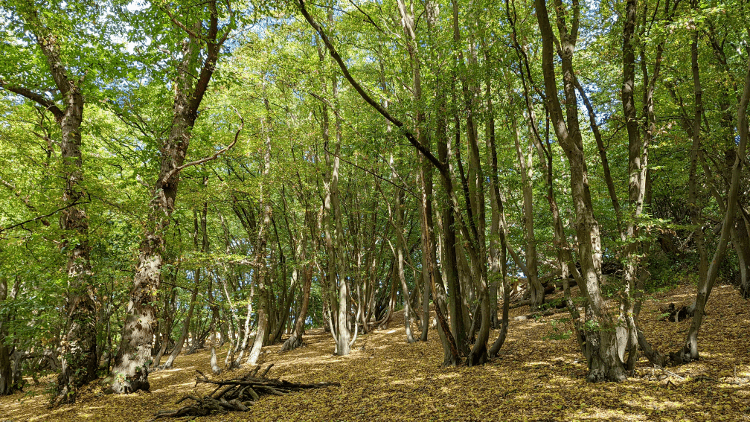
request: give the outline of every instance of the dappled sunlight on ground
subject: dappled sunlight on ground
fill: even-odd
[[[586,364],[573,339],[554,339],[561,328],[567,330],[564,322],[550,323],[567,317],[565,313],[523,321],[511,321],[508,336],[498,358],[480,367],[442,368],[443,354],[436,331],[431,328],[428,343],[406,344],[402,317],[397,314],[387,329],[360,334],[347,357],[334,356],[332,335],[321,330],[312,330],[305,334],[303,348],[281,353],[281,344],[264,348],[260,362],[275,365],[268,375],[296,382],[340,382],[342,387],[331,387],[286,395],[265,397],[252,407],[251,414],[236,413],[196,418],[200,421],[256,421],[487,420],[525,420],[548,421],[588,420],[634,421],[700,421],[709,420],[750,421],[750,383],[737,383],[750,375],[750,307],[730,286],[717,286],[710,299],[705,324],[700,333],[701,361],[663,371],[651,368],[645,359],[640,360],[635,375],[622,383],[589,384],[585,381]],[[173,369],[155,372],[150,377],[152,392],[120,396],[103,394],[97,384],[87,387],[77,405],[46,410],[47,397],[43,390],[55,377],[44,378],[41,385],[28,388],[26,393],[0,398],[0,420],[23,421],[61,421],[65,420],[126,421],[149,420],[158,409],[176,409],[175,401],[185,394],[208,394],[212,389],[209,385],[195,383],[196,369],[209,375],[209,350],[177,358]],[[673,302],[678,306],[691,303],[695,293],[694,287],[682,286],[673,291],[655,294],[645,303],[641,316],[644,333],[662,353],[676,351],[685,336],[689,321],[675,323],[659,321],[659,308]],[[234,378],[249,369],[221,373],[218,378]],[[510,317],[529,314],[528,306],[511,310]],[[222,363],[227,351],[224,347],[217,356]],[[493,331],[489,342],[494,341],[500,331]],[[420,331],[415,324],[415,337]]]

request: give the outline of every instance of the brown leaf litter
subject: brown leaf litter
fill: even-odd
[[[527,306],[512,310],[508,338],[498,359],[479,367],[441,368],[442,352],[436,331],[431,328],[428,342],[407,345],[401,315],[395,316],[389,328],[359,336],[349,357],[334,356],[332,335],[313,329],[305,335],[303,347],[280,354],[281,344],[265,347],[260,361],[274,366],[269,376],[297,383],[340,383],[342,387],[331,387],[262,398],[247,412],[234,412],[184,420],[215,421],[465,421],[568,421],[583,420],[646,421],[750,421],[750,307],[731,286],[717,286],[712,293],[699,339],[701,361],[665,370],[651,368],[645,359],[640,359],[635,376],[622,383],[589,384],[585,381],[586,365],[572,339],[557,339],[569,326],[563,314],[515,322],[512,317],[530,313]],[[210,374],[208,350],[176,358],[174,369],[150,373],[151,392],[126,395],[105,395],[95,382],[84,390],[76,404],[48,410],[44,385],[27,387],[27,391],[0,398],[0,421],[141,421],[153,419],[156,410],[177,408],[175,402],[187,394],[201,396],[213,392],[214,385],[196,382],[196,369]],[[653,295],[644,305],[640,321],[648,339],[661,352],[677,351],[691,320],[676,322],[661,321],[659,308],[673,302],[679,306],[690,304],[695,296],[694,286],[681,286],[671,291]],[[222,373],[217,379],[237,378],[250,368]],[[219,352],[222,359],[226,352],[226,347]],[[53,383],[54,376],[44,380]]]

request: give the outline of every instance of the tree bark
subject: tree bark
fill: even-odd
[[[748,134],[747,106],[750,99],[750,57],[749,59],[743,91],[739,101],[737,124],[739,139],[735,161],[732,171],[730,189],[727,196],[726,209],[723,219],[721,232],[717,248],[713,256],[705,278],[700,280],[695,305],[695,309],[690,328],[682,347],[677,353],[673,354],[673,358],[680,362],[685,363],[699,359],[698,342],[698,334],[702,324],[705,313],[705,307],[717,277],[719,268],[724,258],[733,227],[734,218],[737,211],[737,202],[741,181],[743,162],[742,157],[745,157]]]
[[[180,354],[188,336],[190,324],[192,319],[193,314],[198,291],[198,284],[196,279],[191,295],[190,301],[181,332],[181,334],[167,360],[161,369],[171,369],[175,358]]]
[[[536,242],[534,231],[533,190],[533,167],[531,150],[525,153],[520,143],[520,139],[519,131],[514,113],[511,113],[511,129],[513,132],[517,157],[520,168],[523,196],[523,220],[526,251],[526,266],[528,270],[527,277],[530,295],[530,303],[532,310],[538,309],[544,302],[544,288],[539,280],[538,273]]]
[[[587,172],[579,124],[572,61],[577,35],[580,10],[577,0],[573,0],[571,26],[569,31],[564,19],[565,9],[560,0],[556,2],[557,23],[561,48],[560,52],[563,75],[563,84],[566,100],[566,117],[563,116],[559,98],[555,72],[553,35],[545,0],[535,0],[536,14],[542,38],[542,67],[545,85],[546,99],[557,138],[565,153],[570,165],[571,177],[571,193],[576,213],[576,228],[579,244],[579,256],[583,281],[580,286],[585,295],[589,309],[586,337],[585,353],[588,361],[589,373],[587,377],[588,381],[623,381],[626,377],[622,361],[618,354],[616,337],[614,333],[615,322],[605,306],[600,287],[601,265],[601,247],[598,223],[594,217]]]
[[[396,195],[392,218],[393,224],[396,235],[396,245],[393,249],[394,259],[396,263],[396,270],[393,275],[399,282],[401,286],[404,315],[404,323],[407,343],[412,343],[416,341],[411,330],[411,303],[409,291],[405,276],[405,267],[403,231],[403,216],[404,212],[403,207],[404,193],[400,188]],[[398,177],[395,170],[395,163],[391,154],[390,163],[392,171],[392,178],[397,181]],[[397,280],[394,279],[394,285]]]
[[[81,127],[83,120],[84,100],[81,88],[82,79],[78,81],[72,78],[61,57],[61,48],[57,36],[44,23],[37,10],[26,6],[20,6],[17,10],[32,32],[46,60],[52,78],[64,104],[61,108],[41,95],[26,87],[17,86],[0,81],[0,87],[25,97],[39,104],[52,112],[61,131],[61,140],[60,144],[65,184],[62,199],[66,206],[62,212],[60,220],[61,228],[66,232],[62,245],[70,250],[66,270],[68,278],[65,309],[67,328],[62,340],[62,369],[57,381],[56,393],[52,400],[53,405],[75,402],[78,389],[95,378],[98,367],[96,345],[96,301],[91,284],[90,247],[88,241],[88,217],[84,208],[78,205],[85,200],[86,194],[82,185],[83,179],[81,144]]]
[[[323,30],[307,10],[304,0],[296,0],[300,11],[308,22],[320,36],[325,46],[349,83],[360,96],[364,100],[390,122],[400,129],[410,144],[416,148],[424,158],[428,160],[440,171],[443,182],[452,189],[447,161],[441,160],[436,157],[415,137],[413,132],[405,127],[404,123],[390,114],[386,109],[375,101],[351,75],[348,68]],[[457,364],[460,358],[456,341],[451,333],[447,330],[444,339],[445,364]],[[447,328],[447,319],[442,310],[437,307],[437,313],[441,328]],[[433,297],[435,297],[439,282],[433,276],[432,289]],[[445,137],[445,133],[439,134],[444,131],[445,125],[439,126],[438,135]],[[447,152],[447,138],[441,143]],[[455,258],[452,264],[447,264],[455,269]],[[437,95],[439,99],[443,97],[444,93]],[[443,100],[442,112],[437,113],[445,113]],[[452,226],[448,224],[449,230],[452,231]],[[455,242],[450,243],[452,249]],[[455,300],[450,303],[455,305]],[[460,316],[452,319],[460,319]]]
[[[427,341],[429,325],[430,269],[434,268],[434,257],[429,254],[434,254],[434,247],[427,242],[435,242],[431,226],[427,224],[427,217],[432,218],[431,202],[432,186],[432,176],[431,167],[420,157],[420,186],[422,195],[420,204],[421,208],[420,219],[422,231],[423,257],[424,269],[422,273],[424,286],[422,331],[420,341]],[[411,3],[408,10],[403,0],[398,0],[397,4],[401,18],[401,23],[407,40],[406,45],[411,61],[413,98],[416,115],[415,123],[416,129],[416,135],[420,143],[428,150],[430,149],[427,128],[423,127],[425,123],[426,117],[422,103],[422,89],[421,60],[419,53],[414,16],[413,3]]]
[[[302,303],[298,314],[295,323],[293,330],[290,336],[284,343],[282,347],[282,351],[287,351],[292,350],[302,345],[302,337],[304,333],[305,322],[307,315],[309,304],[310,290],[312,279],[312,265],[306,264],[303,269],[303,273],[304,281],[302,295]]]
[[[11,365],[11,349],[8,343],[9,324],[11,321],[11,317],[8,312],[0,312],[0,396],[5,395],[9,395],[21,389],[21,385],[16,382],[13,369]],[[0,306],[7,300],[14,299],[17,289],[13,289],[9,295],[8,290],[8,281],[7,276],[3,275],[0,278]]]
[[[160,171],[152,192],[149,215],[141,242],[139,256],[128,305],[119,348],[112,373],[112,391],[116,393],[129,393],[139,390],[149,390],[148,371],[151,355],[153,328],[156,320],[153,298],[160,284],[160,274],[163,262],[164,236],[170,221],[170,216],[174,210],[180,175],[191,138],[191,132],[198,115],[198,109],[212,77],[221,47],[228,33],[219,36],[218,24],[219,18],[216,1],[211,0],[206,4],[210,16],[205,35],[200,21],[194,22],[195,33],[173,18],[173,23],[189,33],[183,44],[182,57],[174,84],[174,97],[172,121],[170,133],[162,148]],[[194,76],[196,66],[202,57],[206,57],[199,69],[197,81]],[[206,42],[206,51],[202,51],[202,42]],[[195,32],[201,33],[201,38],[197,38]]]
[[[269,300],[270,272],[268,258],[268,254],[266,250],[268,235],[271,223],[272,212],[270,188],[261,182],[259,201],[261,212],[261,221],[258,225],[258,234],[255,246],[256,258],[256,281],[258,296],[258,305],[256,335],[251,349],[248,355],[247,364],[254,367],[257,363],[269,329]],[[262,174],[265,182],[270,175],[271,157],[270,116],[267,116],[266,122],[262,129],[265,133],[264,161]],[[267,97],[263,101],[268,102]]]
[[[487,145],[490,174],[489,181],[491,216],[491,230],[489,257],[489,270],[488,281],[496,286],[499,280],[503,290],[503,304],[500,325],[500,333],[489,349],[488,355],[491,359],[497,356],[507,336],[509,321],[509,307],[511,286],[507,276],[507,259],[506,228],[503,203],[499,188],[498,167],[494,117],[492,112],[489,77],[487,81],[488,110],[490,117],[487,129]],[[491,301],[495,314],[497,306],[496,302]]]

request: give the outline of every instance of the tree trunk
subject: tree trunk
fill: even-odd
[[[750,237],[748,234],[748,224],[740,210],[739,217],[735,221],[732,240],[738,259],[738,263],[740,274],[739,286],[741,295],[745,298],[750,298]]]
[[[624,258],[625,268],[623,277],[625,286],[620,303],[620,312],[616,329],[619,359],[625,362],[625,351],[630,349],[627,365],[629,370],[633,370],[636,360],[638,343],[634,317],[634,309],[638,263],[637,252],[639,245],[637,240],[639,233],[637,224],[642,212],[645,189],[645,173],[643,169],[647,164],[648,142],[642,142],[635,104],[635,30],[637,17],[635,0],[627,0],[626,5],[625,19],[623,31],[623,83],[621,91],[623,110],[628,137],[629,153],[628,165],[629,183],[629,215],[625,232],[621,232],[621,239],[626,242]],[[643,89],[648,92],[649,87]]]
[[[302,345],[302,335],[304,334],[305,322],[307,315],[309,304],[310,291],[312,279],[312,265],[308,264],[304,264],[303,273],[304,281],[302,295],[302,303],[296,319],[294,327],[290,337],[285,341],[282,347],[282,351],[292,350]]]
[[[721,233],[718,244],[705,278],[700,280],[695,305],[695,309],[690,328],[682,347],[672,358],[684,363],[699,359],[698,344],[698,335],[705,313],[705,307],[718,274],[719,267],[724,259],[734,220],[737,210],[737,201],[742,177],[743,157],[745,157],[748,134],[747,106],[750,99],[750,59],[748,59],[748,65],[743,92],[740,98],[737,117],[737,124],[739,139],[735,161],[732,171],[730,189],[727,196],[726,209],[722,224]]]
[[[568,276],[572,274],[579,283],[580,277],[573,258],[571,247],[568,243],[556,198],[554,186],[553,156],[549,132],[549,117],[546,121],[546,131],[544,141],[537,128],[537,121],[529,85],[534,84],[525,47],[520,44],[515,24],[517,20],[515,9],[511,9],[509,2],[506,0],[506,13],[511,25],[513,32],[514,47],[518,56],[519,66],[522,70],[521,79],[523,87],[529,126],[533,135],[532,137],[540,159],[540,164],[545,177],[546,195],[553,223],[553,243],[557,250],[556,259],[563,280],[565,300],[575,327],[579,345],[583,344],[580,317],[576,306],[573,302],[570,293]],[[600,153],[608,188],[612,196],[613,206],[619,217],[619,207],[607,163],[603,143],[600,147]],[[584,91],[578,86],[584,103],[589,110],[589,117],[593,117],[593,112]],[[592,125],[595,136],[599,143],[598,126]],[[508,248],[517,263],[519,262],[512,250]],[[547,111],[550,107],[544,106]]]
[[[262,215],[258,230],[257,241],[255,245],[256,257],[256,280],[259,297],[256,334],[252,348],[248,356],[247,363],[250,367],[256,365],[269,328],[269,301],[270,271],[266,248],[268,235],[271,223],[272,211],[270,189],[261,182],[260,189],[260,197],[259,201]],[[263,128],[265,132],[265,143],[263,172],[264,180],[270,175],[271,159],[270,115]],[[267,98],[263,99],[267,103]]]
[[[496,286],[499,281],[503,289],[503,305],[500,326],[500,334],[489,349],[488,356],[492,358],[496,357],[502,346],[507,336],[509,321],[509,307],[511,286],[507,276],[507,261],[506,228],[503,203],[499,188],[497,153],[494,120],[492,113],[492,103],[490,93],[489,77],[487,81],[488,110],[490,118],[487,130],[487,145],[490,174],[489,181],[491,216],[489,263],[489,273],[488,278],[489,282]],[[496,317],[497,302],[490,301]]]
[[[417,137],[422,144],[429,148],[426,128],[422,127],[425,121],[425,114],[422,103],[421,62],[419,55],[414,17],[413,3],[408,11],[403,0],[398,0],[397,5],[401,18],[402,28],[407,38],[407,50],[411,59],[413,97],[416,114]],[[429,290],[427,289],[429,277],[423,270],[423,281],[425,285],[425,292],[423,310],[423,320],[421,341],[427,341],[429,313]],[[420,164],[420,179],[423,196],[421,205],[424,206],[430,199],[427,195],[432,187],[427,188],[425,177],[428,170],[424,168],[424,163]],[[407,327],[407,342],[413,342],[410,326],[411,322],[407,313],[412,310],[405,304],[405,323]],[[423,245],[430,240],[423,226]],[[406,281],[402,277],[402,287],[405,297],[407,294]],[[431,257],[423,256],[425,264]],[[396,213],[401,216],[401,210],[397,207]],[[397,259],[402,265],[402,258],[401,254]],[[402,229],[397,227],[396,231],[400,234]],[[403,254],[403,244],[399,250]],[[400,193],[400,198],[403,198],[403,193]],[[431,186],[431,175],[429,179]]]
[[[324,31],[307,11],[304,0],[298,0],[296,4],[307,21],[317,32],[327,49],[349,83],[366,102],[390,122],[402,130],[404,135],[409,142],[413,146],[440,171],[444,180],[450,178],[447,162],[436,158],[424,144],[419,141],[409,129],[405,127],[404,123],[393,116],[367,93],[362,87],[352,76],[343,60],[331,43]],[[446,363],[457,364],[459,360],[458,350],[451,332],[444,332],[447,342],[443,341]],[[442,311],[436,306],[439,323],[442,328],[447,329],[447,319]],[[433,296],[439,301],[435,294],[438,280],[433,279],[432,285],[433,291]],[[438,125],[440,133],[446,127]],[[447,145],[444,139],[442,146]],[[439,99],[445,95],[439,95]]]
[[[511,113],[511,121],[517,157],[519,163],[521,176],[523,196],[523,216],[524,232],[526,247],[526,265],[528,272],[526,275],[529,288],[531,305],[532,310],[538,309],[544,302],[544,288],[539,280],[538,274],[536,241],[534,230],[533,189],[533,167],[531,150],[525,153],[520,143],[519,137],[519,131],[514,113]]]
[[[403,234],[404,206],[404,190],[396,188],[395,202],[393,207],[389,206],[389,212],[396,237],[396,241],[395,248],[391,243],[391,247],[396,265],[395,272],[393,273],[394,281],[393,279],[394,286],[399,281],[402,291],[402,299],[404,314],[404,322],[407,342],[412,343],[416,341],[411,330],[411,298],[405,276],[405,258],[404,256],[405,242]],[[391,169],[391,177],[393,181],[399,179],[395,166],[395,161],[392,153],[389,162]]]
[[[210,359],[210,364],[212,371],[215,375],[219,375],[222,369],[218,366],[216,349],[217,347],[217,325],[219,322],[219,308],[217,303],[215,303],[213,295],[211,291],[213,288],[213,283],[209,280],[208,300],[209,300],[212,313],[210,327],[210,350],[211,354]]]
[[[198,284],[196,279],[192,293],[188,309],[180,336],[162,369],[168,369],[172,368],[174,360],[181,352],[188,336],[190,324],[192,319],[193,314],[198,291]],[[197,269],[195,277],[199,277],[199,273],[200,269]]]
[[[65,183],[62,199],[66,206],[61,213],[60,224],[65,233],[62,246],[70,251],[66,268],[68,284],[66,294],[65,314],[67,318],[67,329],[62,340],[62,369],[57,381],[56,393],[51,404],[74,403],[79,388],[97,377],[96,301],[91,284],[90,248],[88,241],[88,217],[84,208],[78,205],[87,197],[82,186],[83,178],[81,144],[81,127],[83,120],[84,100],[79,81],[70,76],[61,56],[61,49],[56,36],[46,25],[35,8],[18,7],[18,12],[33,33],[49,67],[50,74],[64,103],[62,109],[45,97],[25,87],[12,86],[0,81],[0,87],[25,97],[38,103],[53,114],[61,132],[60,144]],[[71,246],[69,237],[76,238]]]
[[[162,311],[162,316],[160,324],[160,337],[161,337],[159,350],[154,358],[152,365],[153,368],[157,368],[160,364],[160,362],[171,340],[170,336],[172,328],[172,316],[175,310],[173,306],[176,293],[176,288],[173,287],[169,289],[169,294],[165,294],[164,308]]]
[[[241,365],[243,356],[248,346],[250,334],[252,311],[252,302],[254,295],[254,288],[251,283],[251,289],[250,294],[247,300],[246,314],[244,324],[243,334],[241,343],[238,341],[238,350],[234,350],[239,353],[231,365],[232,368],[236,368]]]
[[[11,363],[11,348],[8,342],[8,331],[11,318],[9,312],[0,312],[0,396],[5,395],[9,395],[21,389],[21,385],[17,382]],[[0,306],[7,300],[15,298],[18,288],[16,287],[11,290],[10,295],[8,292],[8,281],[6,275],[0,275]]]
[[[560,1],[556,1],[557,23],[560,34],[560,51],[563,75],[563,83],[566,99],[566,120],[561,109],[555,73],[553,34],[544,0],[535,0],[536,14],[542,37],[542,65],[548,106],[557,138],[569,161],[571,174],[571,192],[576,214],[576,228],[579,244],[579,256],[583,281],[580,286],[585,295],[590,312],[587,312],[588,326],[586,337],[585,353],[588,361],[589,373],[587,377],[588,381],[620,381],[626,378],[622,361],[618,354],[616,337],[614,333],[615,322],[605,306],[600,287],[601,265],[601,247],[598,224],[593,215],[593,210],[579,124],[572,60],[578,29],[579,3],[574,3],[570,32],[567,26],[563,14],[565,13]]]
[[[427,242],[434,242],[434,235],[431,224],[427,225],[427,220],[432,218],[431,202],[432,190],[432,176],[431,165],[420,157],[420,173],[419,177],[422,196],[420,204],[421,208],[420,218],[422,233],[423,255],[423,268],[422,275],[424,287],[422,329],[420,340],[427,341],[429,325],[429,312],[430,282],[431,276],[430,271],[425,269],[434,268],[435,258],[429,254],[434,254],[434,247]],[[416,135],[420,143],[428,149],[430,148],[427,129],[423,127],[426,118],[422,103],[421,64],[415,26],[413,6],[407,9],[403,0],[399,0],[397,4],[401,18],[402,27],[407,38],[407,50],[411,59],[413,97],[416,114],[415,122],[417,130]]]
[[[165,233],[170,221],[170,216],[174,210],[180,175],[190,142],[192,129],[198,114],[198,109],[214,72],[219,53],[226,36],[219,38],[218,29],[219,16],[215,0],[210,0],[206,5],[210,16],[205,35],[200,20],[193,26],[202,36],[201,40],[189,35],[183,43],[182,56],[174,86],[174,104],[170,134],[161,149],[161,164],[159,174],[152,192],[148,219],[141,242],[138,262],[128,305],[119,348],[112,373],[112,390],[116,393],[130,393],[139,390],[149,390],[148,371],[151,355],[153,330],[156,320],[153,297],[159,286]],[[201,56],[205,57],[195,81],[195,71]],[[207,41],[206,51],[201,51],[202,41]]]

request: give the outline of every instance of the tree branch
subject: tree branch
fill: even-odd
[[[172,23],[174,24],[187,33],[191,37],[200,40],[207,40],[203,36],[190,29],[184,24],[178,20],[176,18],[172,13],[168,5],[166,5],[162,8],[169,17]]]
[[[408,141],[442,173],[446,173],[449,170],[447,164],[443,163],[437,158],[423,145],[419,142],[411,131],[405,127],[404,123],[394,117],[367,93],[359,83],[354,79],[340,56],[321,27],[308,12],[305,6],[304,0],[296,0],[301,12],[307,21],[320,36],[334,61],[338,64],[344,76],[351,85],[364,100],[384,117],[397,127],[401,129]]]
[[[169,179],[182,170],[188,167],[198,165],[215,159],[233,147],[237,143],[240,133],[244,127],[244,120],[237,110],[233,108],[237,114],[240,119],[241,123],[240,127],[235,134],[234,140],[230,144],[208,157],[203,158],[198,160],[187,163],[173,169],[162,178],[162,183],[166,184]]]
[[[53,113],[56,119],[60,120],[63,116],[63,113],[57,105],[43,97],[41,94],[34,92],[24,87],[6,84],[3,80],[0,79],[0,87],[8,91],[22,96],[41,105],[46,109]]]
[[[32,218],[25,221],[8,226],[0,229],[0,233],[23,225],[31,222],[47,218],[59,212],[77,205],[88,203],[88,202],[75,202],[67,205],[63,207],[57,209],[49,213]]]

